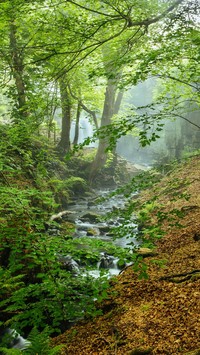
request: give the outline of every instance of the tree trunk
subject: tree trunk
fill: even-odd
[[[78,101],[77,110],[76,117],[75,132],[73,143],[74,145],[78,144],[79,134],[79,125],[81,110],[81,103],[82,102]]]
[[[17,39],[17,27],[14,20],[12,20],[10,24],[10,44],[11,64],[12,74],[14,78],[17,94],[17,101],[16,105],[17,111],[19,115],[17,118],[16,122],[21,118],[25,118],[28,116],[26,100],[26,93],[25,84],[23,76],[23,61],[22,52],[18,50]]]
[[[119,92],[116,99],[117,84],[117,80],[113,81],[112,79],[108,79],[106,91],[105,96],[103,112],[101,120],[101,127],[108,125],[111,123],[111,119],[113,115],[118,113],[122,99],[123,95],[123,92]],[[96,155],[91,167],[90,175],[90,179],[93,180],[94,178],[101,169],[105,164],[107,159],[108,154],[109,153],[105,151],[108,146],[108,138],[100,138],[98,147]]]
[[[71,118],[71,102],[69,93],[64,78],[60,78],[60,96],[61,100],[62,116],[62,120],[61,137],[60,141],[58,144],[57,148],[61,156],[65,155],[70,149],[70,138]]]

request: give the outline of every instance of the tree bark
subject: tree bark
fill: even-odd
[[[78,102],[77,109],[76,118],[75,129],[75,133],[74,137],[73,144],[76,145],[78,144],[79,134],[79,124],[80,120],[81,108],[81,104],[79,100]]]
[[[14,20],[12,20],[10,24],[10,44],[11,64],[11,68],[13,77],[14,77],[17,94],[17,100],[16,107],[19,113],[19,115],[18,119],[21,118],[26,118],[28,115],[26,101],[26,91],[25,84],[23,76],[23,59],[22,54],[19,50],[17,43],[17,27]]]
[[[122,92],[119,92],[116,99],[117,84],[117,80],[113,81],[113,79],[108,79],[107,84],[105,95],[104,106],[101,121],[101,127],[105,127],[111,123],[111,119],[113,115],[118,113],[120,106],[122,100],[123,94]],[[105,165],[107,158],[108,152],[107,154],[106,149],[108,146],[108,138],[100,138],[98,147],[96,155],[91,167],[90,174],[90,180],[93,180],[94,178],[97,174],[100,169]]]
[[[62,77],[59,84],[60,88],[60,94],[62,113],[62,120],[61,137],[60,141],[58,144],[57,148],[61,156],[65,155],[70,149],[70,138],[71,118],[71,102],[69,93],[67,88],[67,84],[65,83],[65,79]]]

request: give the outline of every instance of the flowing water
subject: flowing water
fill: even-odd
[[[125,220],[121,217],[111,213],[111,212],[125,208],[125,199],[123,195],[116,195],[110,194],[115,190],[105,189],[99,191],[95,191],[95,198],[89,199],[82,199],[74,203],[70,208],[74,215],[74,219],[76,227],[75,237],[78,238],[84,237],[95,238],[107,242],[111,242],[115,245],[124,248],[133,248],[133,245],[137,245],[138,241],[136,240],[135,235],[137,228],[136,224],[131,220],[128,226],[131,231],[131,234],[117,239],[111,230],[112,227],[120,227]],[[118,264],[119,259],[105,253],[101,253],[99,262],[97,264],[95,269],[88,272],[95,277],[99,277],[101,269],[106,269],[108,276],[118,275],[120,271]],[[97,221],[92,221],[93,214],[103,217],[101,222]],[[108,219],[104,219],[105,215],[110,217]],[[94,235],[90,235],[90,231],[93,231]],[[91,218],[87,218],[90,214]]]
[[[76,227],[75,237],[80,239],[86,236],[90,238],[97,238],[103,241],[109,242],[121,247],[130,249],[131,247],[128,243],[138,244],[135,235],[137,227],[134,223],[130,221],[129,226],[131,230],[131,236],[115,239],[115,236],[111,232],[111,227],[119,227],[124,222],[122,217],[108,214],[117,209],[123,209],[125,205],[125,199],[123,195],[116,195],[110,196],[111,190],[107,189],[98,191],[94,191],[94,198],[76,200],[70,207],[68,212],[71,211]],[[97,263],[96,268],[90,270],[89,274],[95,278],[99,277],[101,273],[101,270],[104,270],[104,275],[108,278],[119,274],[120,270],[118,266],[118,258],[112,255],[109,255],[104,252],[101,252],[99,261]],[[8,328],[6,331],[10,334],[15,334],[10,344],[10,347],[22,350],[27,348],[30,344],[30,343],[14,330]],[[63,255],[59,254],[58,258],[64,265],[69,266],[69,270],[75,273],[75,274],[79,272],[79,265],[68,255]],[[88,214],[105,217],[107,214],[110,218],[100,221],[95,221],[87,220],[83,217]],[[90,230],[95,231],[95,235],[88,235]],[[52,230],[53,234],[60,231]],[[89,272],[85,272],[85,276]],[[82,274],[84,275],[84,270]]]

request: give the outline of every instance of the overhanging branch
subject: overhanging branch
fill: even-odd
[[[150,19],[148,18],[144,20],[140,21],[133,21],[133,23],[131,19],[129,19],[128,27],[139,26],[143,26],[147,27],[152,24],[157,22],[164,18],[166,15],[172,11],[182,3],[183,3],[184,0],[177,0],[161,14],[155,17]]]
[[[176,117],[178,117],[183,119],[192,125],[198,128],[199,130],[200,128],[200,126],[191,121],[185,117],[179,114],[175,113],[172,114]]]
[[[165,78],[173,80],[181,83],[191,87],[197,90],[198,92],[200,89],[198,87],[188,82],[172,76],[170,75],[163,75],[160,74],[156,75],[156,77],[161,78]]]

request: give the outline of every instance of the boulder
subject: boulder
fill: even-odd
[[[57,257],[59,262],[64,266],[67,271],[70,271],[75,274],[79,273],[79,266],[77,262],[69,255],[64,255],[58,254]]]
[[[97,228],[91,228],[87,230],[87,236],[98,236],[100,233],[99,229]]]
[[[73,211],[65,210],[60,212],[56,214],[55,214],[50,217],[50,222],[54,221],[58,223],[61,223],[63,221],[68,221],[73,222],[75,219],[75,212]]]
[[[158,255],[158,254],[155,250],[148,248],[139,248],[137,251],[137,253],[138,255],[144,257],[142,258],[149,257],[153,257]]]
[[[99,268],[109,269],[110,268],[114,268],[115,266],[115,265],[114,261],[116,260],[114,256],[109,255],[105,252],[101,254],[103,255],[102,256],[99,263]]]
[[[82,221],[86,221],[91,223],[95,223],[100,221],[100,216],[97,214],[93,212],[89,212],[81,216],[80,220]]]
[[[110,229],[111,228],[107,225],[105,226],[100,226],[98,227],[101,233],[109,233]]]

